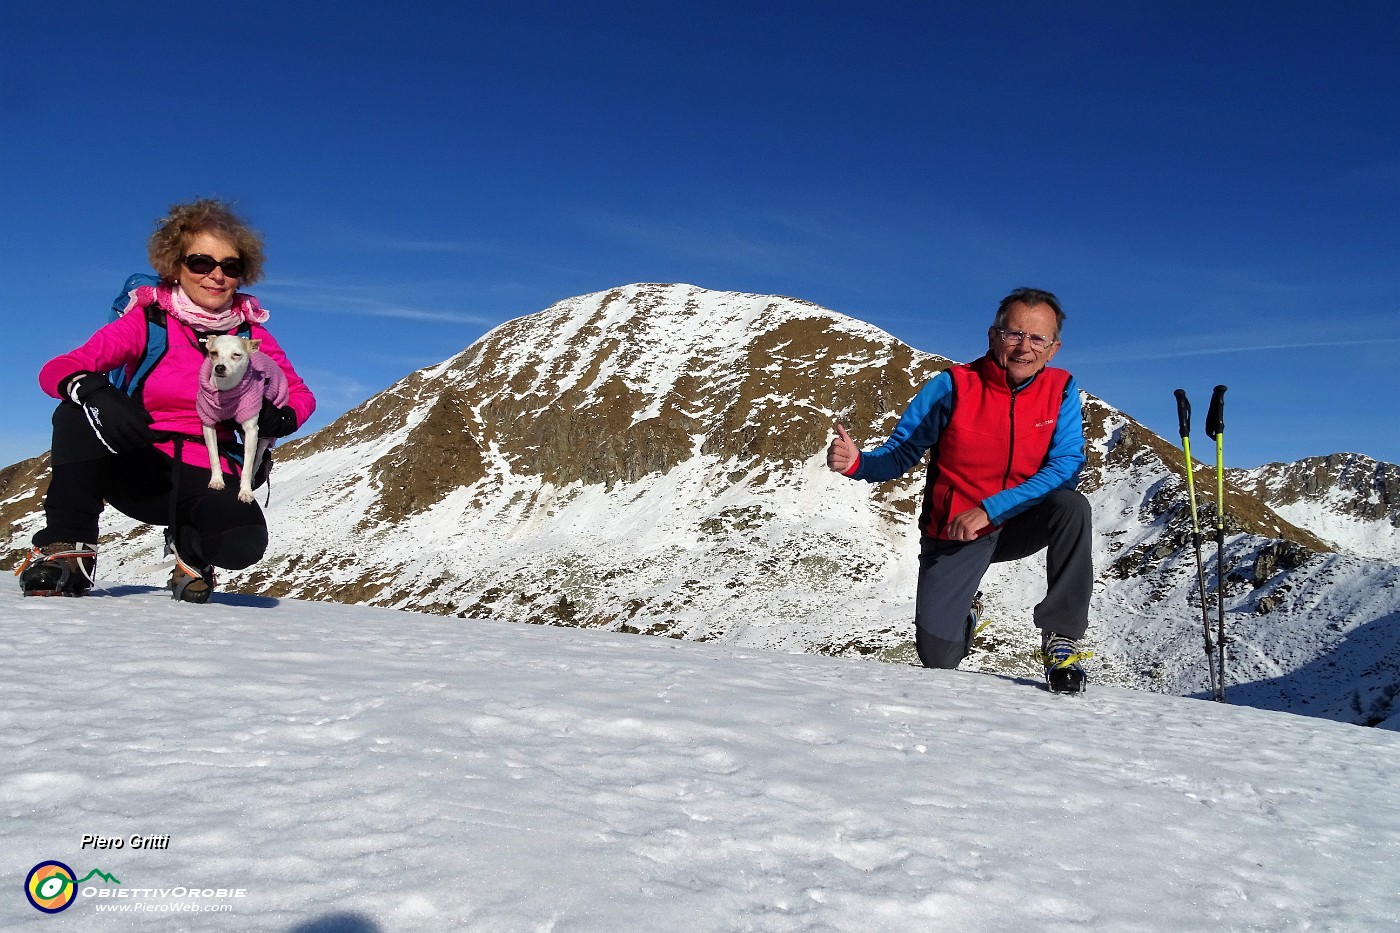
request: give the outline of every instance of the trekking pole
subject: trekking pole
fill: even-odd
[[[1223,451],[1224,417],[1224,395],[1228,387],[1217,385],[1214,390],[1207,417],[1206,433],[1215,440],[1217,493],[1216,508],[1217,584],[1218,608],[1216,642],[1218,669],[1218,693],[1216,699],[1225,702],[1226,638],[1225,634],[1224,607],[1226,579],[1223,553],[1224,547],[1224,505],[1225,501]]]
[[[1180,434],[1184,453],[1192,531],[1192,539],[1195,555],[1203,624],[1204,648],[1212,699],[1216,699],[1219,694],[1211,633],[1211,626],[1203,566],[1202,539],[1197,513],[1197,507],[1193,476],[1194,472],[1189,438],[1191,414],[1190,404],[1184,389],[1177,389],[1174,393],[1176,397]]]

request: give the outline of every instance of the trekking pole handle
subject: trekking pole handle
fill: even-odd
[[[1184,389],[1178,388],[1174,393],[1176,398],[1180,437],[1184,438],[1188,437],[1190,433],[1191,411],[1190,404]]]
[[[1211,438],[1218,438],[1224,431],[1224,395],[1228,388],[1224,385],[1217,385],[1213,392],[1207,417],[1206,432]]]

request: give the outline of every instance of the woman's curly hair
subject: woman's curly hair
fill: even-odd
[[[229,240],[235,247],[244,265],[244,275],[239,278],[239,285],[252,285],[263,277],[264,254],[261,236],[230,210],[226,204],[216,199],[199,199],[189,203],[170,206],[167,216],[155,220],[156,228],[148,243],[148,254],[152,267],[163,280],[176,281],[181,261],[191,240],[200,233],[215,233]]]

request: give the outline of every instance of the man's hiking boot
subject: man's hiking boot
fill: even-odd
[[[181,601],[200,604],[208,602],[214,590],[216,580],[213,566],[196,569],[187,564],[176,554],[176,564],[172,570],[168,586],[172,593],[172,598]]]
[[[24,596],[85,596],[92,585],[96,562],[96,546],[79,543],[58,542],[33,548],[15,572],[19,578]]]
[[[1046,631],[1042,636],[1042,656],[1045,667],[1045,675],[1048,688],[1054,693],[1084,693],[1087,686],[1087,677],[1080,662],[1092,656],[1091,652],[1081,650],[1075,640]]]

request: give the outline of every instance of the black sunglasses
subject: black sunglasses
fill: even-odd
[[[219,261],[210,256],[203,254],[190,254],[183,257],[181,261],[187,269],[198,275],[206,275],[212,272],[216,267],[221,268],[226,275],[232,278],[241,278],[246,270],[242,258],[234,257]]]

